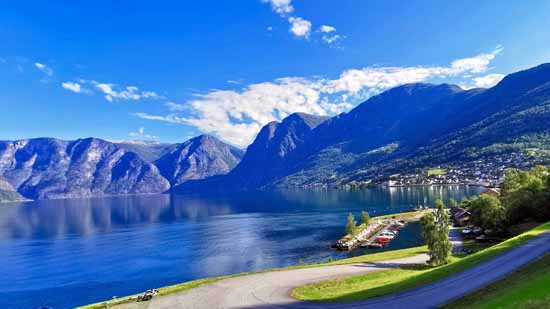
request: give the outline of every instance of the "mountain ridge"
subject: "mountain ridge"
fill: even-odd
[[[202,135],[178,144],[143,144],[123,142],[111,142],[95,138],[88,138],[69,141],[52,138],[41,138],[13,141],[0,141],[0,191],[15,198],[56,198],[170,192],[174,193],[254,190],[259,189],[309,187],[336,187],[359,181],[366,182],[383,178],[396,173],[415,171],[438,165],[456,165],[510,153],[529,154],[521,157],[550,158],[550,64],[546,63],[533,68],[509,74],[496,85],[490,88],[463,89],[455,85],[418,83],[406,84],[390,89],[368,99],[348,112],[331,117],[294,113],[281,120],[267,123],[244,152],[209,135]]]
[[[269,167],[259,171],[266,177],[251,187],[247,182],[255,177],[258,169],[244,168],[244,159],[233,171],[241,170],[240,177],[231,177],[234,173],[186,184],[172,189],[176,192],[203,190],[213,186],[218,188],[237,187],[248,189],[295,187],[338,186],[350,181],[367,181],[393,173],[441,164],[472,160],[495,149],[510,151],[525,151],[528,145],[539,145],[539,150],[550,150],[550,140],[545,135],[550,133],[550,64],[543,64],[536,67],[510,74],[492,88],[463,89],[455,85],[445,84],[440,85],[419,83],[398,86],[370,98],[350,111],[324,121],[310,131],[290,155],[277,161],[274,157],[268,162]],[[258,147],[262,142],[260,133],[248,149]],[[273,131],[275,125],[271,122],[261,130]],[[516,140],[530,140],[520,146]]]
[[[54,138],[37,138],[12,141],[0,141],[0,180],[2,184],[0,201],[14,201],[26,199],[44,199],[89,197],[115,195],[163,193],[169,190],[172,183],[180,183],[169,177],[165,177],[152,159],[156,157],[162,158],[175,151],[183,144],[163,145],[150,145],[162,148],[147,150],[145,145],[137,151],[130,151],[130,146],[97,138],[85,138],[68,141]],[[205,177],[227,172],[240,158],[241,151],[210,136],[206,138],[198,139],[199,144],[208,140],[210,148],[206,149],[201,145],[196,146],[202,152],[192,154],[198,163],[204,158],[224,167],[203,174],[195,175],[195,178]],[[218,154],[226,148],[231,150],[235,155],[227,163],[225,157],[219,159]],[[145,159],[139,155],[140,151],[149,156]]]

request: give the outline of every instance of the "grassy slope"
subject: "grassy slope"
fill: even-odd
[[[550,308],[550,254],[547,255],[498,281],[491,284],[447,305],[443,306],[444,309],[469,308]]]
[[[439,168],[434,168],[432,169],[428,169],[427,171],[427,175],[429,176],[436,175],[434,176],[441,175],[445,175],[447,170]]]
[[[224,279],[257,273],[272,271],[276,271],[305,268],[328,266],[371,262],[404,258],[413,256],[427,252],[427,246],[418,247],[384,252],[374,254],[370,254],[336,261],[328,263],[323,263],[307,265],[299,265],[278,269],[238,274],[229,276],[215,277],[196,280],[174,285],[161,288],[159,290],[159,295],[166,295],[178,292],[181,292],[210,283],[216,282]],[[110,307],[135,301],[136,294],[135,295],[108,301],[87,305],[76,309],[93,309]]]
[[[345,302],[361,300],[385,295],[431,283],[477,265],[524,243],[533,237],[550,229],[550,222],[538,227],[499,244],[463,258],[453,258],[452,262],[443,266],[432,268],[424,266],[388,270],[381,272],[351,277],[343,279],[334,279],[308,285],[295,289],[292,293],[293,297],[304,300],[331,302]]]

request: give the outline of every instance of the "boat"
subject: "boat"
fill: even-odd
[[[371,249],[379,249],[384,247],[384,245],[380,243],[378,243],[372,242],[374,243],[369,243],[367,247]]]
[[[379,234],[378,237],[385,237],[389,239],[391,239],[395,238],[396,235],[392,233],[387,232],[383,232]]]

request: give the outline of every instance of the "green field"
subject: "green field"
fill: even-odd
[[[443,309],[474,308],[511,308],[550,308],[550,254],[547,255],[500,280],[495,282],[464,297],[444,306]]]
[[[477,265],[524,243],[530,239],[550,229],[550,222],[496,245],[463,258],[453,257],[451,263],[437,267],[428,267],[423,265],[389,270],[375,273],[350,277],[342,279],[334,279],[299,287],[292,292],[292,296],[298,299],[310,301],[335,302],[348,302],[362,300],[385,295],[431,283]]]
[[[435,176],[440,175],[444,175],[448,172],[444,169],[438,168],[434,168],[432,169],[428,169],[427,171],[427,175],[430,176],[434,175]]]

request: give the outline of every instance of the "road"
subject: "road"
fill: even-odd
[[[433,308],[438,306],[488,284],[519,268],[550,251],[550,234],[546,233],[533,240],[498,257],[483,263],[475,267],[429,285],[387,296],[370,300],[352,303],[316,303],[299,301],[290,297],[290,292],[296,287],[311,283],[333,278],[337,278],[368,273],[396,267],[404,264],[421,263],[428,258],[424,255],[391,261],[300,269],[263,273],[228,279],[180,293],[153,299],[146,307],[151,308],[259,308],[264,309],[287,308],[305,308],[310,309],[327,308]]]

